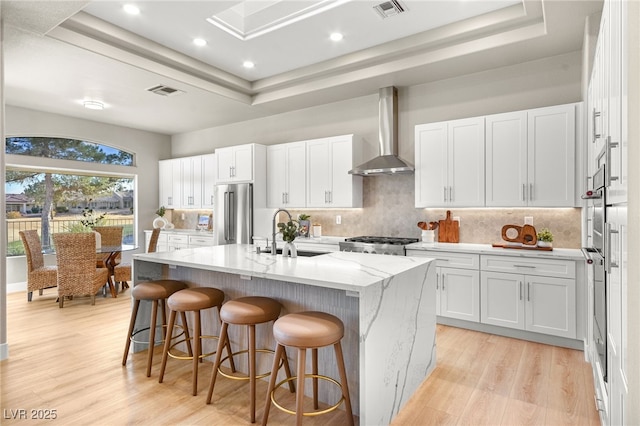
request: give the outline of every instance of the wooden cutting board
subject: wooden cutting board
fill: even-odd
[[[439,221],[438,232],[438,241],[440,242],[459,243],[459,222],[452,219],[451,211],[448,210],[446,214],[446,218]]]

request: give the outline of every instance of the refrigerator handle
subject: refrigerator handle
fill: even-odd
[[[228,219],[229,228],[228,232],[229,236],[229,240],[235,241],[236,237],[236,225],[235,221],[236,217],[235,206],[236,208],[235,192],[229,192],[229,205],[228,210],[229,214]]]
[[[226,243],[229,239],[229,192],[225,190],[224,197],[224,239]]]

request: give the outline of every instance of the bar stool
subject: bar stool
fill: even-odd
[[[135,339],[136,335],[144,331],[149,330],[147,367],[146,374],[150,378],[155,340],[156,322],[158,306],[159,302],[161,302],[163,334],[163,341],[165,338],[164,329],[167,324],[165,301],[174,293],[187,288],[187,284],[181,281],[175,280],[157,280],[138,283],[131,292],[134,302],[129,327],[123,358],[122,365],[126,365],[131,342],[142,343],[147,343]],[[135,325],[141,300],[152,301],[152,308],[150,326],[139,329],[134,331]],[[183,325],[187,325],[183,315]]]
[[[298,348],[297,367],[297,376],[286,379],[275,385],[277,366],[275,360],[270,378],[262,424],[263,426],[267,424],[271,403],[281,410],[296,415],[296,424],[301,426],[303,416],[314,416],[327,413],[334,410],[344,401],[348,425],[354,425],[341,343],[344,333],[344,326],[341,320],[334,316],[323,312],[301,312],[286,315],[280,318],[274,323],[273,330],[275,339],[277,343],[275,359],[285,353],[285,346]],[[336,404],[321,411],[304,412],[303,407],[305,378],[313,378],[313,398],[314,410],[318,410],[318,379],[326,380],[340,387],[342,391],[342,397]],[[317,356],[318,348],[333,345],[341,383],[329,377],[318,375],[318,361]],[[297,380],[296,411],[292,411],[285,408],[277,402],[274,396],[275,390],[286,382]],[[305,374],[306,354],[306,349],[312,349],[312,374]]]
[[[255,409],[256,379],[264,378],[271,374],[276,374],[279,367],[284,365],[287,377],[291,377],[291,374],[286,354],[281,354],[274,362],[274,373],[256,374],[256,352],[274,353],[268,349],[256,349],[255,328],[257,324],[275,321],[281,313],[282,305],[274,299],[254,296],[256,297],[244,297],[232,300],[223,305],[220,313],[222,325],[215,361],[213,366],[206,404],[211,403],[214,388],[218,372],[229,379],[244,380],[250,380],[250,405],[251,423],[255,423]],[[228,374],[220,370],[221,363],[227,358],[221,360],[221,351],[222,345],[229,342],[228,329],[229,324],[238,325],[246,325],[248,329],[248,349],[236,352],[227,357],[231,360],[234,355],[248,353],[248,375],[241,376]],[[293,382],[289,389],[294,392]]]
[[[188,288],[177,292],[170,296],[168,300],[168,305],[170,309],[170,315],[165,342],[159,379],[162,384],[168,357],[179,359],[189,359],[193,361],[192,374],[192,394],[197,396],[197,386],[198,362],[204,360],[202,359],[213,354],[214,352],[202,354],[201,339],[206,338],[219,338],[216,336],[203,336],[201,332],[201,318],[200,311],[206,309],[216,307],[220,317],[220,311],[224,298],[224,293],[219,289],[208,287],[198,287],[194,288]],[[185,338],[172,344],[172,342],[177,336],[173,336],[173,330],[175,325],[176,315],[179,311],[182,316],[184,321],[185,312],[193,312],[194,321],[193,328],[193,337],[189,336],[188,328],[185,321],[184,326]],[[188,352],[188,356],[181,356],[172,354],[170,349],[185,341]],[[231,354],[230,347],[228,344],[227,349],[229,355]],[[192,351],[191,344],[192,340],[195,346]]]

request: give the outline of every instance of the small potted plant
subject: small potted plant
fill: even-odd
[[[160,206],[158,210],[155,212],[158,217],[154,219],[153,223],[153,227],[156,228],[160,228],[162,229],[168,226],[168,222],[164,217],[166,210],[164,206]]]
[[[297,257],[297,251],[295,246],[293,242],[298,234],[299,226],[298,222],[294,220],[291,220],[285,223],[283,222],[277,224],[279,231],[282,235],[285,244],[283,248],[282,255],[286,257],[286,256]]]
[[[306,214],[300,214],[298,217],[299,228],[298,235],[301,237],[309,238],[310,224],[310,215]]]
[[[551,231],[547,228],[542,228],[537,234],[537,241],[538,239],[537,245],[540,247],[552,247],[553,237],[553,235]]]

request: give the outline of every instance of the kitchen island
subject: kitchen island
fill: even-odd
[[[253,245],[227,245],[134,255],[134,284],[151,279],[167,278],[184,280],[191,286],[211,286],[224,290],[227,300],[249,295],[273,297],[284,305],[283,314],[306,310],[317,310],[335,315],[345,323],[345,335],[342,341],[354,414],[359,416],[361,425],[389,424],[422,382],[435,369],[435,268],[431,259],[337,252],[313,257],[285,258],[268,254],[257,254]],[[339,378],[332,350],[319,350],[320,373]],[[257,347],[275,348],[270,325],[259,325],[257,332],[258,338]],[[213,309],[203,312],[203,334],[217,334],[218,318]],[[232,345],[244,347],[246,340],[243,328],[230,327]],[[320,401],[331,403],[337,401],[337,388],[320,389]],[[257,371],[268,371],[271,361],[270,356],[262,356]],[[148,319],[148,314],[138,314],[139,327]],[[216,342],[211,340],[202,352],[211,352]],[[290,350],[289,357],[295,372],[295,361]],[[135,350],[143,350],[143,345],[136,345]]]

